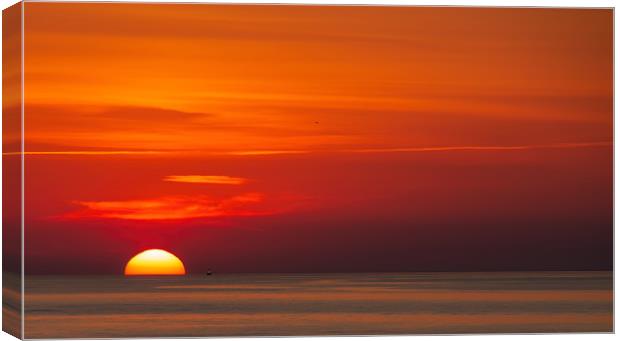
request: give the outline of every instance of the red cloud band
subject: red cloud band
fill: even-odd
[[[140,200],[116,201],[76,201],[75,203],[83,207],[82,210],[64,215],[63,217],[71,219],[80,218],[102,218],[132,220],[163,220],[192,219],[231,216],[249,216],[274,214],[274,210],[263,208],[257,205],[263,201],[263,195],[258,193],[247,193],[224,199],[215,199],[205,196],[174,196]]]

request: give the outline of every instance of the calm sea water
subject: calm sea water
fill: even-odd
[[[26,306],[25,334],[26,338],[77,337],[233,336],[380,334],[518,332],[612,332],[612,272],[541,272],[515,273],[404,273],[227,275],[170,277],[124,277],[46,276],[26,278]]]

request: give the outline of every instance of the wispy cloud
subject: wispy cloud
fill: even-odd
[[[426,147],[412,147],[390,148],[380,148],[352,149],[346,150],[343,152],[364,153],[378,153],[401,152],[430,152],[453,151],[500,151],[521,150],[544,149],[562,149],[579,148],[600,147],[611,146],[612,142],[587,142],[583,143],[561,143],[553,144],[531,145],[496,146],[448,146]]]
[[[90,156],[113,155],[207,155],[224,156],[228,155],[233,156],[262,156],[286,154],[297,154],[308,153],[311,151],[295,150],[253,150],[245,151],[245,150],[226,152],[216,152],[197,150],[78,150],[48,151],[42,150],[40,151],[10,152],[3,152],[2,155],[7,156],[31,155],[34,156]]]
[[[172,176],[167,176],[162,180],[172,182],[190,183],[207,184],[235,185],[240,185],[245,183],[249,180],[239,177],[224,176],[218,175],[170,175]]]
[[[308,153],[311,151],[299,150],[250,150],[246,151],[234,151],[225,153],[226,155],[247,156],[259,156],[269,155],[292,154],[301,154]]]
[[[6,156],[17,155],[87,155],[182,155],[219,155],[242,156],[263,156],[289,154],[307,154],[315,152],[330,153],[379,153],[402,152],[431,152],[454,151],[499,151],[522,150],[545,149],[561,149],[607,147],[612,146],[613,142],[600,141],[595,142],[572,142],[549,144],[515,145],[496,145],[442,146],[420,147],[397,147],[375,148],[358,148],[344,149],[322,150],[313,151],[309,150],[254,150],[223,152],[211,152],[195,150],[182,150],[120,151],[118,150],[110,151],[28,151],[23,153],[19,152],[6,152],[2,154]],[[184,181],[165,178],[166,181],[190,182],[202,182],[207,183],[207,181]],[[173,177],[204,177],[191,175],[192,176],[170,176]],[[215,176],[206,176],[213,178]],[[224,177],[231,179],[236,178]]]
[[[66,219],[99,218],[131,220],[175,220],[235,216],[253,216],[274,214],[275,210],[257,206],[263,201],[263,195],[259,193],[247,193],[223,199],[216,199],[205,196],[174,196],[140,200],[114,201],[74,201],[83,209],[66,214],[60,217]]]
[[[91,155],[95,156],[100,155],[157,155],[175,153],[171,151],[121,151],[117,150],[113,151],[85,151],[76,150],[72,151],[37,151],[15,152],[6,152],[2,154],[6,156],[19,155],[45,155],[49,156],[60,155]]]

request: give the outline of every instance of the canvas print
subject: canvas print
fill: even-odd
[[[612,9],[192,4],[21,2],[3,11],[3,330],[21,338],[79,338],[598,332],[613,332],[613,13]]]

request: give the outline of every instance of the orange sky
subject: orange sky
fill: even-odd
[[[163,248],[179,256],[191,273],[216,266],[225,271],[345,271],[445,269],[598,269],[610,266],[611,242],[613,12],[609,10],[385,7],[180,5],[43,3],[25,4],[25,119],[27,228],[27,266],[34,272],[117,272],[129,257],[146,248]],[[77,244],[84,256],[75,261],[65,243]],[[72,271],[57,264],[73,263]]]
[[[612,11],[604,10],[358,7],[89,4],[30,3],[26,5],[25,48],[27,52],[25,84],[27,95],[28,151],[85,149],[238,151],[257,150],[332,150],[336,148],[404,148],[434,146],[520,145],[611,141],[612,69]]]

